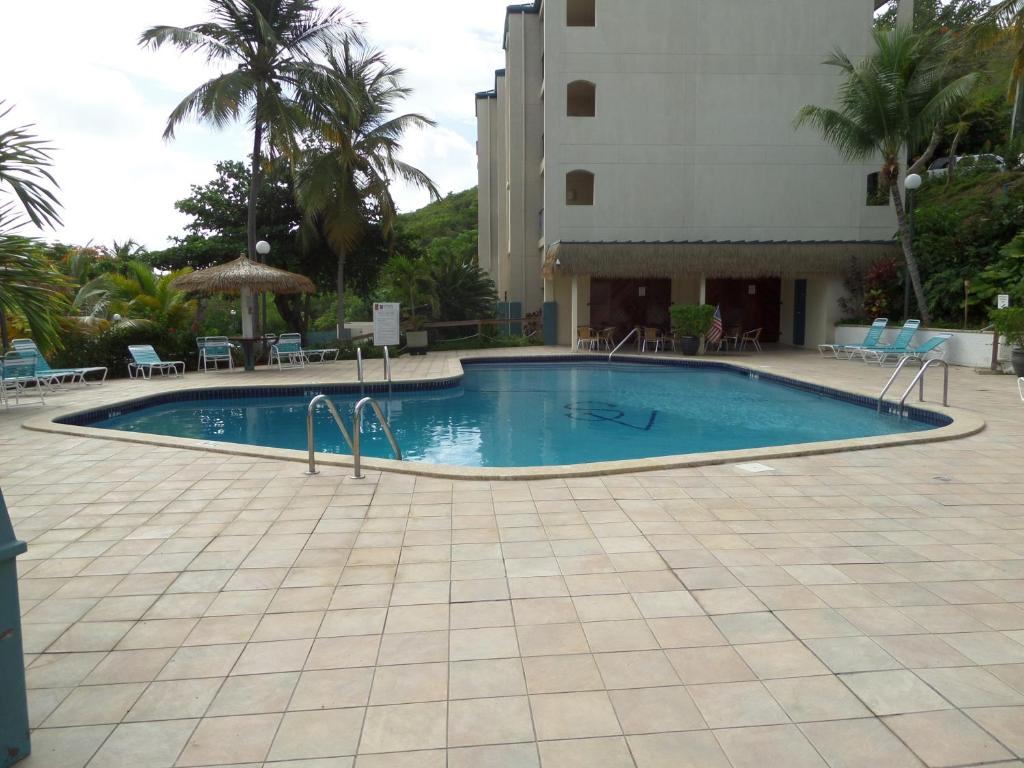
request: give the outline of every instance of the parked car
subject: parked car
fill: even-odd
[[[1007,168],[1004,158],[994,154],[977,154],[975,155],[965,155],[957,156],[957,170],[964,172],[1006,172]],[[942,157],[933,161],[926,172],[929,178],[946,177],[951,159],[950,157]]]

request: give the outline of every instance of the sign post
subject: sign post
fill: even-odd
[[[400,342],[400,303],[374,303],[373,308],[374,346],[397,346]]]
[[[1006,309],[1010,307],[1010,296],[1007,294],[1001,294],[997,296],[997,309]]]

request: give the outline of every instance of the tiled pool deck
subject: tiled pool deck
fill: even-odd
[[[298,371],[189,375],[183,381],[119,382],[66,392],[0,414],[0,481],[19,534],[31,547],[19,560],[34,749],[24,768],[158,768],[224,765],[283,768],[763,768],[1015,765],[1024,754],[1024,409],[1012,379],[953,369],[950,401],[986,420],[986,430],[963,440],[770,461],[773,471],[754,475],[731,464],[574,479],[506,482],[449,480],[377,473],[355,482],[341,466],[307,478],[300,463],[27,431],[20,423],[70,406],[86,408],[176,386],[352,380],[353,362]],[[859,392],[878,392],[889,371],[795,352],[773,352],[741,361]],[[396,378],[444,377],[459,353],[395,361]]]

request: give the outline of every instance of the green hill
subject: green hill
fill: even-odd
[[[478,210],[477,187],[457,193],[453,193],[416,211],[402,214],[398,217],[398,229],[401,235],[420,241],[425,247],[437,239],[448,238],[466,240],[465,235],[471,234],[475,249],[478,223]]]

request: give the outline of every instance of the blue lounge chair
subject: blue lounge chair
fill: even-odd
[[[128,373],[131,378],[138,378],[151,379],[153,372],[157,371],[162,375],[169,373],[175,376],[183,375],[185,370],[185,363],[181,361],[163,361],[151,345],[130,345],[128,349],[133,361],[128,364]]]
[[[36,359],[36,374],[51,388],[68,382],[88,384],[86,375],[94,373],[100,374],[99,383],[104,383],[109,369],[103,366],[52,369],[32,339],[14,339],[12,345],[14,349],[28,355],[34,355]]]
[[[276,363],[280,371],[287,367],[304,367],[307,359],[301,347],[301,335],[297,334],[281,334],[276,343],[271,346],[268,365],[272,366]]]
[[[923,361],[928,355],[934,352],[953,337],[953,333],[941,333],[927,340],[920,345],[903,352],[885,350],[869,351],[866,356],[872,358],[867,362],[875,362],[882,366],[891,358],[895,359],[897,365],[903,358],[910,358]],[[944,358],[946,350],[942,349],[935,357]]]
[[[198,365],[204,372],[208,370],[208,366],[212,363],[217,371],[220,362],[226,362],[229,369],[233,369],[232,345],[226,336],[212,336],[208,337],[197,337],[196,341],[199,353]]]
[[[19,403],[20,397],[31,385],[40,398],[41,402],[45,404],[45,383],[36,375],[36,357],[13,349],[0,358],[0,399],[6,407],[10,407],[9,394],[14,394],[15,404]]]
[[[881,357],[885,357],[894,353],[903,355],[910,351],[910,345],[920,326],[920,320],[912,319],[906,321],[898,334],[891,343],[870,348],[865,348],[851,351],[851,358],[858,356],[867,363],[871,357],[874,362]]]
[[[849,350],[868,348],[873,348],[879,345],[880,339],[887,327],[888,323],[888,318],[876,318],[869,329],[862,343],[858,345],[834,344],[820,344],[818,348],[821,355],[825,356],[827,352],[832,354],[835,358],[839,359],[841,354],[845,353]]]
[[[1018,387],[1020,395],[1022,401],[1024,401],[1024,377],[1020,377],[1018,380]]]

